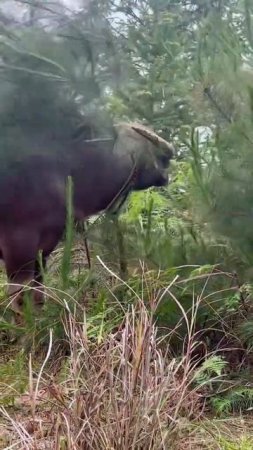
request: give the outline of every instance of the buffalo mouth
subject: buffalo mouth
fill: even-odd
[[[164,187],[168,185],[169,183],[169,178],[168,173],[165,177],[165,175],[160,175],[157,179],[154,184],[154,186],[159,187]]]

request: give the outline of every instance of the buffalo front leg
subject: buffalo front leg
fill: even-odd
[[[8,291],[11,303],[11,307],[18,315],[22,314],[24,301],[24,297],[27,292],[26,286],[32,289],[31,295],[34,301],[36,297],[36,303],[42,304],[43,294],[36,284],[35,277],[35,270],[38,247],[38,240],[37,236],[30,233],[29,234],[25,232],[21,233],[19,232],[10,237],[10,235],[3,248],[3,254],[9,285]]]

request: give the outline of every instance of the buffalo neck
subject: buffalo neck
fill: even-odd
[[[126,158],[113,154],[112,148],[106,148],[96,144],[87,146],[83,147],[79,146],[78,150],[78,154],[72,161],[72,175],[74,186],[74,206],[77,218],[82,218],[99,212],[104,210],[110,205],[129,179],[133,166],[130,158]]]

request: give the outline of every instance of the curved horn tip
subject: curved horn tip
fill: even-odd
[[[134,123],[130,125],[133,130],[144,137],[148,139],[154,143],[158,143],[159,141],[159,136],[152,130],[144,126],[139,124]]]
[[[166,149],[168,152],[169,153],[170,153],[172,159],[174,157],[176,152],[175,153],[175,148],[173,144],[166,141],[165,140]]]

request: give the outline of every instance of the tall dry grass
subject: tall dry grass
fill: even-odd
[[[121,325],[113,333],[109,333],[102,343],[88,339],[87,322],[69,311],[66,306],[64,325],[70,351],[64,367],[64,375],[61,382],[48,378],[46,369],[53,347],[53,337],[51,332],[47,354],[39,371],[35,375],[32,358],[30,361],[30,387],[26,397],[26,417],[17,415],[15,419],[3,407],[1,412],[5,419],[6,426],[12,433],[8,448],[30,449],[66,449],[70,450],[101,449],[127,450],[150,449],[154,450],[176,448],[177,437],[181,434],[183,428],[188,426],[188,420],[199,417],[202,412],[201,396],[193,383],[196,368],[191,359],[191,354],[195,344],[193,327],[188,323],[189,335],[186,340],[188,348],[183,356],[177,359],[171,357],[164,338],[159,338],[157,329],[153,319],[153,312],[145,306],[144,302],[139,298],[128,310]]]

